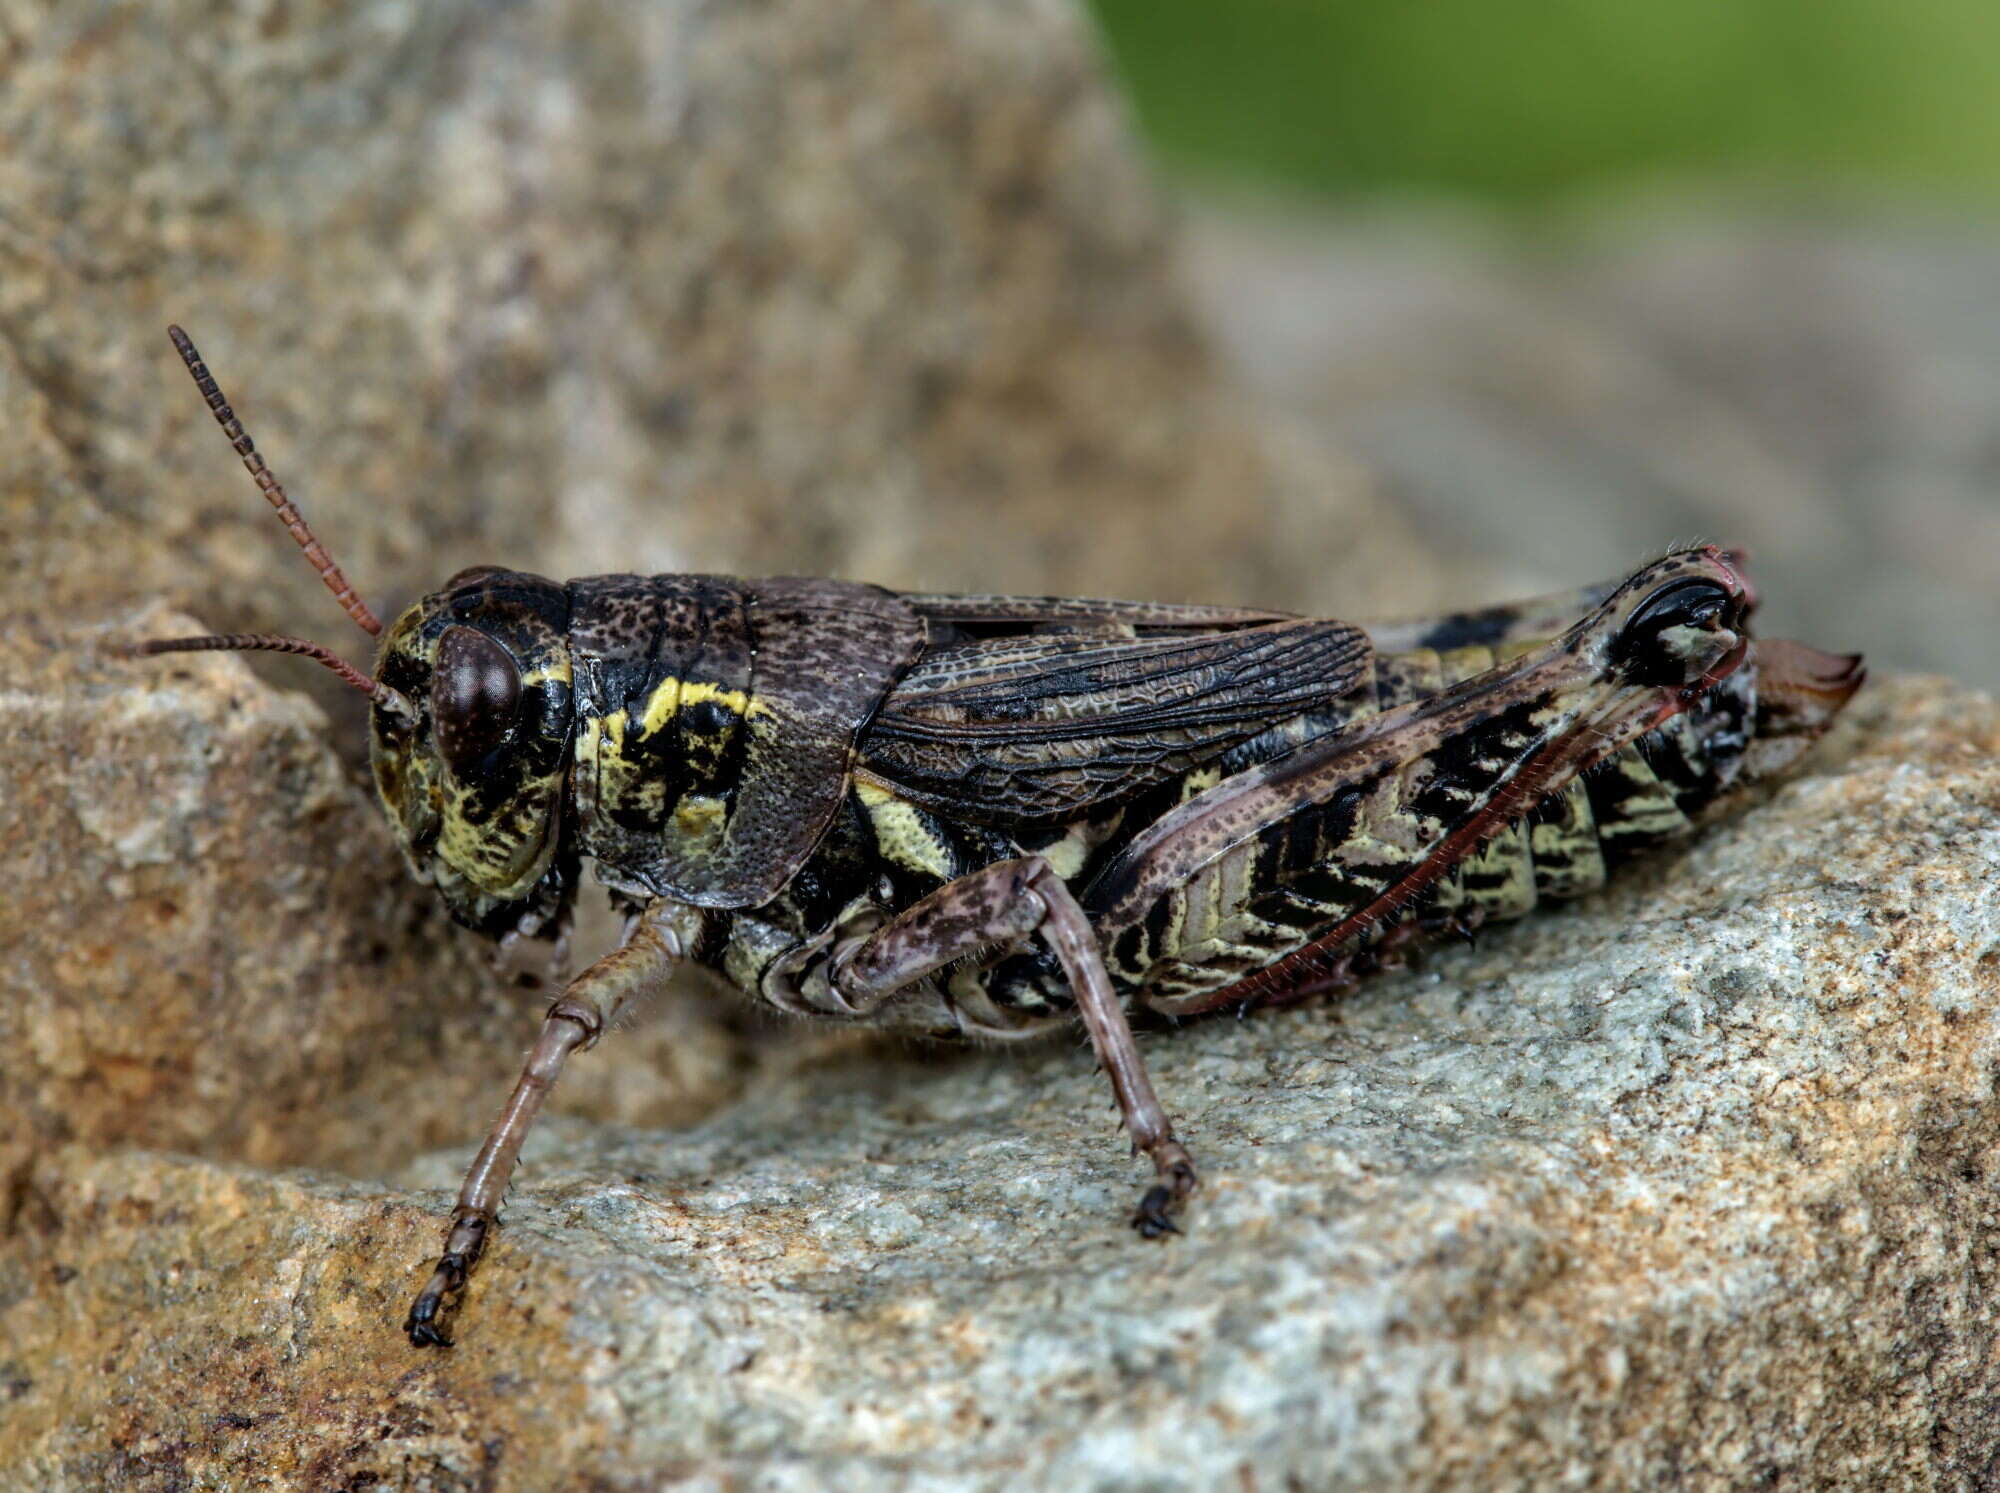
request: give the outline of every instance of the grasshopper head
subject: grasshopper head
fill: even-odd
[[[383,638],[375,677],[406,705],[377,704],[371,718],[371,762],[379,794],[414,874],[437,887],[458,920],[487,932],[505,932],[545,901],[560,901],[565,890],[548,879],[560,845],[572,710],[567,598],[563,586],[539,576],[484,567],[462,572],[402,615]]]
[[[409,864],[420,879],[437,886],[457,920],[492,934],[541,931],[564,908],[574,871],[560,856],[565,765],[571,717],[567,592],[559,584],[534,576],[487,567],[463,572],[401,616],[382,638],[375,675],[366,675],[322,645],[294,637],[239,634],[147,641],[130,650],[140,654],[212,650],[288,652],[312,658],[371,698],[371,760],[378,791]],[[186,334],[173,326],[169,338],[258,486],[351,619],[370,635],[383,635],[382,624],[351,586],[266,466]]]

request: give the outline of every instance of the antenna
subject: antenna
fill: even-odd
[[[168,335],[214,416],[257,485],[321,579],[350,617],[371,636],[379,636],[383,625],[350,584],[327,550],[316,539],[296,505],[292,503],[265,463],[187,334],[177,325],[168,326]]]
[[[167,333],[219,424],[258,486],[318,574],[349,616],[370,635],[380,635],[383,625],[354,590],[267,467],[184,330],[172,324]],[[272,651],[309,657],[369,697],[374,704],[408,723],[418,719],[411,701],[395,688],[367,676],[323,645],[295,637],[263,634],[225,634],[145,641],[124,650],[138,656],[201,651]]]
[[[130,646],[129,653],[146,656],[177,652],[220,651],[270,651],[307,656],[330,670],[349,685],[368,695],[373,702],[414,721],[415,715],[406,698],[394,688],[369,677],[322,645],[291,636],[256,634],[228,634],[145,641]]]

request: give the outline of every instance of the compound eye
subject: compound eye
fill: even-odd
[[[518,666],[507,650],[487,635],[471,627],[453,625],[440,637],[431,689],[433,731],[438,752],[454,775],[462,777],[505,739],[515,723],[523,691]]]
[[[1635,610],[1619,634],[1614,657],[1634,682],[1646,685],[1678,685],[1701,673],[1716,654],[1717,633],[1734,629],[1740,621],[1738,600],[1722,584],[1702,578],[1683,578],[1658,589]]]

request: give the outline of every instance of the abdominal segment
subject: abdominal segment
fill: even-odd
[[[1318,986],[1343,984],[1359,954],[1404,941],[1419,926],[1433,930],[1520,917],[1544,900],[1579,896],[1602,885],[1609,871],[1632,855],[1681,835],[1735,774],[1752,708],[1750,670],[1627,745],[1579,776],[1568,776],[1482,839],[1456,849],[1450,831],[1490,791],[1493,774],[1534,749],[1546,709],[1532,698],[1495,710],[1437,753],[1405,763],[1276,820],[1161,895],[1140,920],[1116,933],[1107,952],[1114,978],[1130,984],[1139,1003],[1172,1016],[1289,1000]],[[1422,650],[1381,660],[1377,684],[1381,710],[1423,698],[1504,660],[1481,646],[1440,653]]]

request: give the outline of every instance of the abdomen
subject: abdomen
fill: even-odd
[[[1136,922],[1115,933],[1107,953],[1114,979],[1149,1007],[1175,1016],[1286,998],[1320,983],[1342,983],[1355,952],[1407,936],[1394,930],[1413,921],[1437,927],[1520,917],[1544,900],[1574,897],[1597,888],[1621,860],[1688,832],[1696,815],[1735,775],[1752,709],[1752,671],[1746,668],[1697,705],[1544,797],[1469,852],[1442,863],[1436,826],[1450,816],[1451,771],[1420,760],[1363,796],[1345,793],[1277,819],[1161,895]],[[1379,710],[1422,699],[1505,660],[1483,647],[1441,653],[1419,651],[1381,659],[1375,684]],[[1501,711],[1478,724],[1479,739],[1457,744],[1467,759],[1514,757],[1533,738],[1532,722]]]
[[[1025,835],[955,821],[873,785],[859,785],[798,883],[775,903],[752,914],[717,965],[749,993],[771,998],[771,972],[809,991],[818,956],[809,951],[831,923],[892,915],[938,887],[996,860],[1041,853],[1087,902],[1095,876],[1146,824],[1219,780],[1447,687],[1525,650],[1472,647],[1441,653],[1425,649],[1378,659],[1370,684],[1323,718],[1292,721],[1176,783],[1096,819]],[[1269,986],[1245,992],[1244,983],[1329,937],[1409,870],[1418,838],[1379,818],[1365,829],[1373,845],[1358,844],[1354,804],[1339,797],[1281,818],[1158,898],[1140,921],[1116,935],[1105,952],[1114,982],[1131,1002],[1179,1016],[1287,993]],[[1381,939],[1387,930],[1408,921],[1483,921],[1519,917],[1541,902],[1590,892],[1624,858],[1682,834],[1731,776],[1742,751],[1750,669],[1697,707],[1621,751],[1499,830],[1483,847],[1441,869],[1420,897],[1374,920],[1326,951],[1330,963]],[[943,1035],[952,1025],[985,1036],[1021,1035],[1067,1019],[1075,1002],[1050,951],[1033,942],[942,973],[932,989],[913,999],[905,1022]],[[1500,715],[1486,722],[1491,750],[1505,752],[1527,728]],[[1423,786],[1413,781],[1407,807],[1421,812]]]

